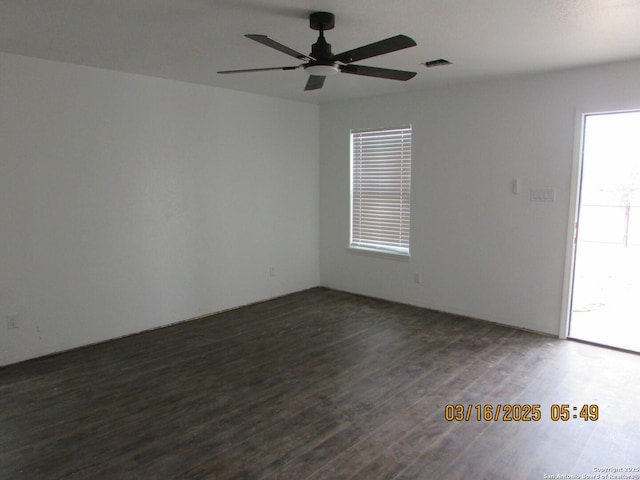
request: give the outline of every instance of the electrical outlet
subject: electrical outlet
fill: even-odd
[[[419,272],[415,272],[414,275],[414,283],[418,284],[422,284],[423,279],[422,278],[422,274]]]
[[[269,270],[269,276],[271,277],[275,277],[276,275],[276,271],[275,267],[270,267]]]
[[[15,314],[10,314],[6,316],[6,319],[7,329],[17,329],[19,328],[18,315],[14,313]]]

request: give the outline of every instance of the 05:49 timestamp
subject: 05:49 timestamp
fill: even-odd
[[[597,404],[585,404],[581,406],[578,415],[578,406],[572,406],[568,404],[553,404],[550,409],[550,417],[552,421],[567,421],[573,419],[581,418],[585,421],[597,421],[599,417],[599,408]]]

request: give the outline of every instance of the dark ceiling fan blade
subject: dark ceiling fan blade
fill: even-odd
[[[245,37],[249,38],[257,42],[272,48],[288,55],[292,56],[301,60],[309,61],[314,59],[306,55],[294,50],[271,39],[267,35],[251,34],[246,34]]]
[[[297,66],[273,67],[263,68],[249,69],[235,70],[219,71],[216,73],[221,74],[245,73],[248,72],[268,71],[283,70],[295,70],[301,67],[302,65]]]
[[[320,89],[323,85],[326,77],[324,76],[310,75],[304,90],[306,91]]]
[[[341,72],[351,74],[374,77],[397,80],[406,81],[416,76],[416,72],[405,71],[358,65],[350,65],[340,66]]]
[[[351,50],[339,54],[334,57],[334,61],[342,62],[346,64],[381,55],[392,52],[411,47],[416,46],[416,42],[408,36],[402,35],[398,35],[393,37]]]

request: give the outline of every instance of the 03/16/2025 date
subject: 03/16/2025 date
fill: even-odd
[[[452,421],[532,421],[536,422],[542,419],[541,404],[466,404],[446,404],[445,409],[445,421]],[[599,407],[595,404],[585,404],[578,407],[567,404],[552,404],[549,411],[551,421],[568,421],[574,419],[581,419],[585,421],[597,421],[599,417]]]

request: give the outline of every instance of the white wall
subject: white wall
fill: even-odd
[[[323,105],[320,117],[320,232],[321,282],[326,286],[470,316],[557,335],[560,329],[562,296],[577,108],[587,111],[640,108],[640,61],[576,70],[487,81],[433,89],[423,92]],[[349,253],[349,129],[393,126],[413,124],[412,223],[410,261]],[[555,203],[536,203],[528,201],[530,188],[550,188],[558,191]],[[515,196],[511,191],[513,178],[521,181],[521,193]],[[415,272],[423,274],[423,284],[414,283]]]
[[[318,285],[319,281],[318,156],[319,110],[317,106],[206,87],[16,56],[0,53],[0,347],[0,365],[137,332]],[[19,329],[6,329],[6,315],[18,314]],[[269,277],[269,267],[275,267],[276,277]]]
[[[381,297],[555,334],[559,331],[575,129],[576,109],[587,111],[640,108],[640,61],[446,87],[421,92],[317,106],[236,92],[0,53],[0,365],[129,334],[318,285]],[[350,253],[347,248],[349,219],[349,129],[397,125],[409,122],[414,129],[412,257],[406,260]],[[556,203],[530,203],[529,188],[556,187]],[[6,315],[18,314],[19,329],[6,329]],[[521,180],[522,194],[511,194],[511,180]],[[414,272],[423,273],[423,284],[414,283]],[[269,267],[276,267],[276,277],[269,277]],[[319,139],[322,143],[318,168]]]

